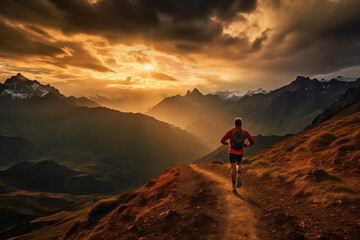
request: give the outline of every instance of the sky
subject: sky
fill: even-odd
[[[144,112],[165,97],[177,94],[185,94],[188,89],[198,88],[204,93],[222,90],[275,89],[289,83],[299,75],[328,79],[340,75],[348,77],[360,77],[360,0],[355,0],[0,0],[0,82],[19,72],[25,76],[56,87],[65,95],[86,96],[104,105],[124,111]]]

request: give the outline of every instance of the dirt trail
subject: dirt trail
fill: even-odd
[[[238,193],[233,193],[231,184],[230,179],[220,176],[214,173],[204,169],[201,169],[198,165],[192,164],[190,166],[193,170],[207,178],[218,183],[219,184],[213,185],[208,185],[211,189],[218,192],[219,196],[221,196],[225,203],[228,219],[226,235],[223,239],[259,239],[256,235],[255,222],[254,214],[249,199],[246,198],[241,188],[238,189]]]

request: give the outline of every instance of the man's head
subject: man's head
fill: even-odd
[[[242,118],[238,117],[234,119],[234,122],[235,126],[242,126]]]

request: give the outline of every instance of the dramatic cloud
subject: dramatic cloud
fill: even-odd
[[[12,27],[0,20],[0,53],[1,55],[4,54],[9,57],[9,56],[13,55],[13,57],[19,57],[19,55],[35,55],[54,56],[58,54],[64,53],[60,48],[34,40],[29,38],[19,29]],[[16,54],[15,56],[12,54]]]
[[[198,87],[204,91],[210,91],[228,88],[239,88],[245,91],[250,88],[276,88],[294,79],[297,75],[324,76],[330,77],[339,74],[350,74],[354,77],[359,77],[360,59],[360,1],[356,0],[192,0],[34,0],[0,0],[0,52],[1,78],[20,71],[24,74],[52,83],[68,94],[80,94],[118,102],[123,98],[128,105],[134,98],[125,94],[137,96],[140,102],[142,94],[158,100],[158,97],[144,92],[150,90],[165,96],[175,92],[180,93],[186,92],[187,88]]]

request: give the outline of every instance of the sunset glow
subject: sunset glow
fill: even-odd
[[[199,9],[191,14],[188,10],[194,3],[190,1],[185,1],[173,7],[171,1],[164,5],[157,2],[150,5],[140,0],[135,6],[133,1],[124,1],[124,5],[117,1],[111,0],[74,1],[70,4],[49,0],[27,3],[16,1],[0,1],[0,29],[3,39],[0,43],[0,75],[2,79],[20,72],[32,79],[52,84],[68,95],[94,97],[98,95],[111,99],[116,103],[120,99],[131,102],[134,95],[141,96],[153,105],[165,96],[184,93],[189,89],[198,88],[205,92],[238,89],[245,91],[261,87],[265,89],[275,89],[299,75],[324,78],[340,75],[355,77],[360,70],[358,58],[354,54],[360,51],[356,38],[348,38],[349,34],[339,29],[352,29],[344,26],[353,23],[355,30],[358,17],[359,1],[352,0],[336,1],[325,0],[279,1],[252,0],[243,5],[232,4],[221,6],[220,2],[214,1],[206,8],[199,6],[190,9]],[[144,111],[143,107],[136,107],[133,111]],[[345,53],[348,60],[342,61]]]
[[[152,68],[152,66],[148,64],[147,64],[143,67],[147,70],[145,71],[150,71]]]

